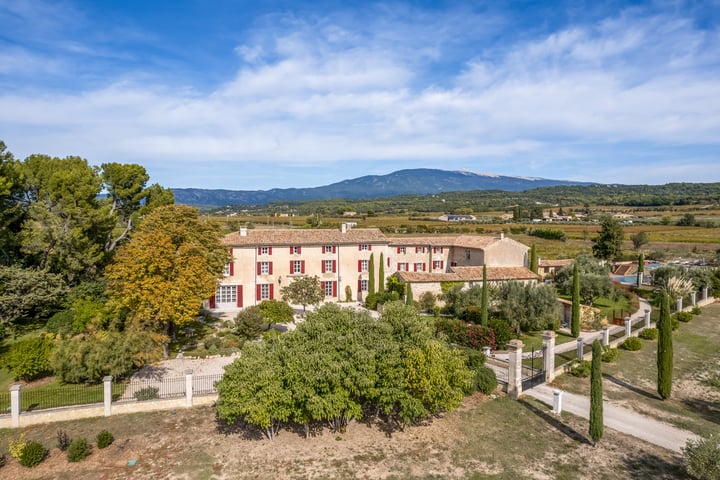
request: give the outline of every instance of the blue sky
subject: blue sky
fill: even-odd
[[[485,1],[419,2],[166,0],[82,1],[0,0],[0,138],[19,159],[36,152],[55,156],[78,155],[97,165],[108,161],[144,164],[154,181],[168,187],[251,189],[321,185],[359,176],[420,167],[614,183],[718,182],[720,171],[720,1],[598,2]]]

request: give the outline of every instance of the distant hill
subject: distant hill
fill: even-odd
[[[247,190],[241,191],[217,189],[183,188],[172,189],[177,203],[200,206],[249,205],[262,205],[277,201],[301,201],[339,198],[354,199],[383,197],[408,194],[432,194],[444,192],[475,190],[485,190],[522,191],[542,187],[577,185],[592,185],[592,183],[527,177],[519,177],[464,171],[450,171],[435,169],[404,169],[385,175],[370,175],[318,187],[277,189],[251,191]]]

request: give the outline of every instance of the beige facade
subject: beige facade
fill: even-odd
[[[328,301],[345,301],[346,286],[350,288],[352,300],[361,299],[367,294],[371,254],[374,258],[375,282],[379,282],[379,268],[382,254],[385,278],[397,273],[420,275],[415,281],[405,275],[399,278],[417,285],[417,295],[426,290],[437,292],[443,277],[450,275],[456,278],[463,267],[476,267],[484,265],[495,268],[499,277],[514,275],[519,279],[536,278],[527,268],[528,247],[504,236],[497,237],[466,235],[454,236],[388,238],[379,229],[349,228],[345,223],[339,230],[259,229],[244,229],[226,236],[224,240],[234,259],[228,267],[214,297],[207,302],[207,308],[227,311],[255,305],[266,299],[279,299],[281,288],[298,277],[306,275],[319,277]],[[476,275],[475,271],[463,275]],[[465,282],[477,281],[469,278]]]

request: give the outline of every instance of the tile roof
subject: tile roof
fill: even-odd
[[[390,246],[438,246],[449,247],[453,246],[458,236],[424,236],[422,237],[389,237],[388,240]]]
[[[417,272],[396,272],[400,279],[406,282],[413,283],[427,283],[451,281],[466,282],[471,281],[478,282],[482,282],[482,267],[473,266],[475,267],[451,267],[450,272],[439,273]],[[525,267],[487,267],[487,273],[488,281],[531,280],[535,280],[540,277]]]
[[[572,259],[552,259],[548,260],[538,259],[538,267],[563,267],[572,264],[574,260]]]
[[[344,233],[337,229],[248,229],[245,237],[238,232],[234,232],[225,236],[223,240],[223,245],[234,246],[277,245],[300,245],[349,244],[387,244],[387,239],[378,228],[352,228]]]

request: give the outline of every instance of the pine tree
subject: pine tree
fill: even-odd
[[[384,261],[384,256],[382,252],[380,253],[379,264],[380,262],[379,269],[379,277],[378,288],[377,290],[379,294],[383,293],[385,288],[385,284]]]
[[[658,324],[657,362],[658,374],[657,389],[659,396],[663,399],[670,398],[672,386],[673,353],[672,336],[672,332],[670,316],[670,302],[668,294],[663,292],[661,298],[660,317]]]
[[[537,274],[538,270],[538,260],[537,256],[536,247],[534,243],[531,247],[530,252],[530,269],[532,272]]]
[[[369,266],[368,289],[368,295],[375,295],[375,277],[374,258],[374,254],[370,254]]]
[[[574,337],[578,337],[580,333],[580,278],[578,264],[576,261],[573,267],[573,280],[572,303],[571,335]]]
[[[596,444],[601,439],[604,433],[602,387],[602,367],[601,363],[602,351],[600,340],[595,340],[592,345],[591,385],[590,402],[589,435]]]
[[[642,278],[644,271],[644,254],[641,252],[638,257],[637,281],[637,286],[640,287],[642,282]]]
[[[413,305],[414,303],[412,288],[410,283],[408,283],[406,289],[406,304],[409,305]]]
[[[487,270],[487,266],[483,264],[483,282],[482,286],[481,309],[481,326],[488,326],[488,291]]]

